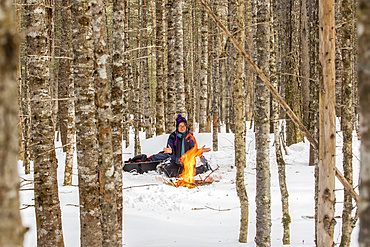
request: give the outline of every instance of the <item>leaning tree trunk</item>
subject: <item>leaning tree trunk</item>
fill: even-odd
[[[240,51],[237,52],[235,78],[234,82],[235,102],[235,164],[237,169],[236,176],[236,188],[240,203],[241,215],[240,219],[239,242],[243,243],[247,243],[248,231],[249,205],[247,193],[245,185],[244,171],[246,164],[245,129],[244,93],[243,81],[244,65],[244,59]],[[237,19],[238,31],[236,36],[237,40],[240,44],[243,44],[245,39],[244,22],[244,1],[242,0],[238,2],[237,13]]]
[[[115,192],[115,169],[113,161],[112,144],[112,137],[111,126],[112,116],[110,92],[108,87],[109,79],[107,69],[107,64],[110,59],[107,47],[107,39],[105,35],[104,15],[103,0],[97,0],[92,2],[92,14],[94,17],[92,20],[92,25],[94,45],[94,62],[95,66],[94,77],[96,92],[96,106],[98,121],[98,128],[97,132],[98,136],[99,152],[99,165],[98,169],[99,173],[99,189],[101,213],[102,246],[117,246],[118,236],[116,195]]]
[[[184,66],[183,59],[184,61],[183,48],[184,44],[183,39],[183,27],[182,14],[182,10],[183,0],[175,0],[173,3],[173,13],[174,35],[174,77],[176,88],[176,113],[179,113],[185,116],[187,115],[185,105],[185,92],[184,71]]]
[[[353,17],[352,19],[353,11],[353,0],[342,0],[342,15],[343,19],[342,34],[342,56],[342,96],[341,119],[341,125],[343,136],[343,164],[344,176],[352,186],[353,180],[352,153],[353,113],[353,109],[352,102],[353,104],[352,90],[353,86],[352,67],[353,34]],[[355,225],[352,216],[353,205],[352,204],[352,198],[349,192],[345,188],[344,193],[344,204],[342,216],[342,228],[341,247],[349,247],[351,242],[351,237],[353,229]]]
[[[269,115],[270,117],[269,108],[270,106],[269,101],[270,93],[260,78],[257,78],[255,86],[255,117],[256,155],[256,234],[255,241],[257,246],[271,246],[271,240],[270,236],[271,232],[271,203],[270,182],[271,178],[270,171],[270,162],[269,158],[270,154],[269,143]],[[269,19],[270,15],[269,4],[270,0],[259,0],[257,4],[257,23],[265,23],[257,26],[257,63],[260,68],[264,68],[265,75],[268,75],[269,65],[269,47],[270,45],[269,40],[270,36]]]
[[[55,131],[53,122],[52,101],[52,97],[50,94],[50,83],[49,79],[50,73],[50,54],[48,40],[48,34],[47,17],[51,15],[51,8],[50,4],[39,6],[42,2],[41,1],[27,1],[26,9],[27,13],[27,25],[30,31],[27,34],[26,38],[28,62],[28,75],[31,95],[30,99],[31,103],[32,134],[32,148],[34,156],[34,188],[37,231],[37,242],[38,246],[63,246],[63,238],[60,206],[58,195],[57,168],[57,161],[54,146],[54,135]]]
[[[99,190],[98,163],[97,131],[96,124],[95,90],[93,78],[93,44],[91,24],[91,17],[90,0],[84,1],[71,1],[72,33],[72,45],[74,58],[72,66],[72,76],[74,80],[75,88],[75,96],[77,100],[75,105],[76,119],[76,134],[79,186],[80,216],[81,246],[102,246],[102,233],[100,220],[101,216],[101,212],[99,202]]]
[[[174,18],[173,16],[174,0],[168,0],[167,7],[168,12],[167,17],[167,49],[168,55],[167,61],[168,65],[167,78],[167,97],[168,95],[167,104],[167,125],[166,132],[171,133],[175,127],[176,109],[176,89],[174,69],[175,65],[174,59],[174,42],[175,38],[174,29]]]
[[[208,62],[208,36],[207,13],[205,10],[201,10],[201,16],[202,14],[201,21],[201,59],[200,64],[201,62],[200,87],[200,99],[199,122],[199,132],[202,133],[206,132],[206,128],[207,124],[206,125],[207,115],[207,101],[208,97],[207,92],[207,86],[208,76],[207,72]]]
[[[0,216],[1,220],[0,229],[0,246],[23,246],[24,235],[26,231],[22,224],[19,208],[19,180],[17,168],[18,145],[17,138],[17,124],[18,120],[17,97],[17,70],[19,54],[19,39],[14,19],[13,1],[7,0],[0,5],[0,33],[4,35],[0,41],[0,72],[1,77],[0,84],[0,157]]]
[[[125,88],[124,76],[125,72],[124,67],[124,58],[125,47],[124,43],[125,37],[125,8],[124,1],[116,0],[113,3],[113,60],[112,77],[111,102],[113,116],[112,127],[112,134],[113,162],[115,167],[114,172],[117,209],[117,233],[118,237],[117,242],[117,246],[122,246],[122,239],[123,235],[122,231],[123,223],[123,196],[122,185],[123,173],[122,175],[123,161],[122,145],[123,137],[123,117],[125,104],[123,100]]]
[[[369,1],[361,0],[358,18],[359,20],[359,28],[363,29],[359,34],[359,82],[360,112],[361,116],[360,117],[361,124],[360,128],[361,132],[361,160],[360,183],[360,195],[359,210],[360,224],[359,243],[360,247],[365,247],[370,246],[370,113],[369,109],[370,101],[370,58],[369,54],[370,48],[370,5]]]
[[[162,135],[165,131],[164,110],[164,75],[163,77],[164,69],[164,31],[163,18],[164,4],[164,0],[156,0],[156,42],[155,40],[156,48],[156,136]]]
[[[333,241],[334,229],[336,222],[334,218],[335,204],[335,147],[336,143],[335,112],[335,31],[334,4],[334,0],[319,0],[319,23],[320,29],[319,33],[320,47],[320,62],[322,66],[323,75],[323,80],[321,81],[319,101],[319,113],[320,117],[319,122],[319,164],[318,207],[318,213],[317,246],[333,246]]]

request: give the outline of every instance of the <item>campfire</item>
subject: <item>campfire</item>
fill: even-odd
[[[201,156],[203,152],[202,148],[198,149],[198,145],[196,140],[194,136],[190,133],[189,132],[190,137],[194,142],[195,143],[194,147],[181,156],[180,161],[184,166],[184,170],[183,171],[179,176],[179,177],[175,182],[171,180],[165,183],[176,187],[181,187],[179,186],[185,187],[192,188],[196,187],[200,185],[204,185],[211,184],[214,180],[210,177],[211,173],[206,177],[203,180],[198,174],[199,178],[200,179],[195,179],[194,177],[196,173],[196,157],[197,157]]]

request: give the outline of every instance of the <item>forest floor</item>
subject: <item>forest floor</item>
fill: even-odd
[[[163,177],[154,171],[144,174],[124,173],[123,187],[124,191],[124,245],[129,247],[156,246],[160,247],[185,246],[207,247],[220,246],[224,247],[239,246],[255,246],[254,240],[256,228],[255,197],[256,188],[255,151],[255,138],[252,129],[247,129],[246,140],[247,161],[245,171],[245,181],[249,202],[249,218],[248,243],[242,244],[238,243],[240,212],[239,201],[235,190],[234,141],[233,134],[222,131],[219,135],[219,151],[213,151],[204,154],[215,171],[210,175],[216,180],[211,184],[194,188],[174,187],[163,183]],[[292,222],[290,226],[291,246],[314,246],[314,167],[308,165],[309,161],[309,144],[308,141],[289,146],[283,156],[286,163],[286,173],[289,196],[289,207]],[[63,177],[64,167],[60,165],[58,169],[59,179],[59,190],[62,212],[62,217],[65,246],[70,247],[80,246],[79,218],[77,176],[77,168],[74,168],[73,186],[63,187]],[[282,246],[282,220],[281,200],[275,156],[275,150],[273,146],[273,135],[271,135],[270,149],[271,179],[271,246]],[[34,208],[26,205],[33,205],[33,190],[23,190],[20,192],[21,200],[21,212],[24,225],[30,228],[25,237],[24,247],[36,247],[36,228]],[[159,152],[165,147],[168,135],[163,135],[145,140],[145,134],[141,133],[142,152],[149,155]],[[341,214],[343,198],[343,191],[340,182],[336,180],[336,217],[337,222],[334,238],[335,243],[339,243],[341,234]],[[359,152],[360,142],[354,132],[353,140],[354,164],[354,175],[355,187],[358,183],[359,167]],[[212,147],[212,134],[195,133],[199,146]],[[337,168],[342,171],[342,135],[339,131],[336,138],[337,144]],[[352,235],[352,246],[357,247],[358,229],[358,223]],[[131,145],[124,150],[125,160],[133,156],[133,146]],[[25,175],[20,162],[19,171],[21,179],[33,180],[32,175]],[[57,156],[59,163],[64,164],[64,155],[61,150],[57,148]],[[22,190],[32,188],[32,184],[22,186]],[[200,176],[203,180],[209,172]],[[58,146],[62,145],[57,141]]]

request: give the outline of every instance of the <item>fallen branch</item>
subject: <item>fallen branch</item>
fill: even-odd
[[[131,186],[123,188],[123,190],[128,189],[140,187],[154,186],[158,186],[160,184],[145,184],[147,185],[143,185]]]

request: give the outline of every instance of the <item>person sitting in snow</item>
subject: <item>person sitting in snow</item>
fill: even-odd
[[[169,177],[177,177],[183,172],[184,166],[179,160],[181,156],[189,150],[194,147],[195,143],[194,142],[189,134],[190,130],[187,126],[187,120],[179,113],[176,119],[176,130],[172,133],[170,135],[167,142],[167,147],[163,148],[164,153],[171,155],[171,161],[169,165],[164,168],[164,173]],[[196,175],[203,173],[211,169],[206,159],[202,155],[200,158],[202,165],[196,167]],[[211,148],[202,147],[202,153],[211,151]]]

